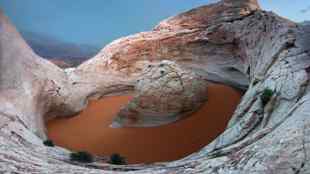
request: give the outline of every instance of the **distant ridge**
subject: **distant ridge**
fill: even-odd
[[[310,25],[310,21],[304,21],[300,23],[303,25]]]
[[[100,49],[100,48],[93,45],[87,44],[78,44],[66,42],[41,33],[39,33],[28,31],[21,31],[22,35],[26,41],[37,54],[47,59],[52,60],[56,64],[64,68],[68,67],[77,66],[82,62],[94,56]]]

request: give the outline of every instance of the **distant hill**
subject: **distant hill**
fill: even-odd
[[[56,64],[63,68],[68,67],[77,66],[82,62],[92,57],[99,52],[100,48],[92,45],[70,43],[59,40],[47,35],[26,31],[21,31],[22,35],[26,41],[38,55],[47,59],[51,60]]]
[[[310,25],[310,21],[304,21],[300,23],[303,25]]]

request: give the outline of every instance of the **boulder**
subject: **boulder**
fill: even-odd
[[[112,124],[112,127],[147,127],[158,126],[174,122],[195,111],[207,101],[207,79],[198,75],[193,71],[184,69],[177,64],[171,61],[163,60],[158,63],[148,64],[142,71],[143,76],[137,80],[137,83],[135,89],[136,94],[131,102],[124,108],[120,111]]]

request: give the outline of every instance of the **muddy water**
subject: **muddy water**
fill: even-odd
[[[127,158],[128,163],[148,163],[153,162],[175,160],[186,156],[200,149],[211,141],[223,131],[233,112],[239,101],[241,96],[239,92],[227,86],[211,84],[208,88],[208,102],[198,111],[193,114],[189,117],[171,124],[152,128],[121,128],[115,129],[109,127],[113,118],[120,108],[120,107],[128,103],[132,96],[118,96],[106,97],[97,101],[90,101],[88,107],[77,116],[69,119],[55,119],[48,122],[48,136],[58,145],[74,150],[85,150],[98,155],[109,155],[113,153],[118,153]]]

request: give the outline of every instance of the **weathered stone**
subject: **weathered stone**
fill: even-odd
[[[133,100],[124,108],[119,112],[112,125],[114,127],[126,126],[127,127],[148,127],[161,125],[171,123],[197,110],[207,99],[207,80],[201,76],[197,75],[194,71],[185,69],[170,61],[165,60],[160,62],[147,65],[142,72],[143,76],[137,80],[135,91],[137,93]]]
[[[310,143],[309,139],[310,119],[309,69],[310,65],[310,25],[300,25],[269,12],[262,11],[255,0],[223,0],[215,4],[201,7],[168,19],[160,23],[153,31],[141,33],[116,40],[107,46],[96,56],[77,68],[64,71],[34,54],[4,15],[0,13],[0,102],[0,173],[120,173],[124,171],[137,174],[154,173],[158,174],[175,173],[246,174],[250,173],[257,174],[269,173],[294,174],[310,173],[309,157]],[[146,80],[151,78],[144,76],[144,68],[151,63],[155,65],[164,60],[169,60],[181,67],[181,71],[192,72],[204,79],[219,82],[243,89],[247,89],[226,130],[210,144],[198,152],[178,161],[145,165],[114,166],[95,162],[87,165],[73,163],[69,161],[69,151],[59,147],[52,148],[44,146],[42,141],[45,137],[44,122],[47,113],[60,113],[69,116],[83,109],[86,105],[89,98],[98,98],[105,95],[137,89],[137,101],[141,101],[148,91],[144,82],[137,83],[138,79]],[[276,92],[264,108],[261,102],[260,95],[266,87]],[[173,84],[174,90],[178,92],[178,85]]]

